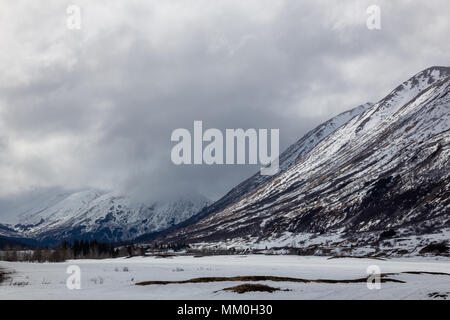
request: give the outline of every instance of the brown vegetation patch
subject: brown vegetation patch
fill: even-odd
[[[450,292],[432,292],[434,293],[430,293],[429,292],[428,297],[433,298],[444,298],[442,299],[446,300],[450,294]]]
[[[248,292],[267,292],[271,293],[277,291],[290,291],[287,289],[283,289],[272,287],[266,285],[260,284],[251,284],[248,283],[244,284],[232,287],[224,288],[223,291],[232,291],[241,294]]]
[[[12,279],[10,275],[15,273],[15,271],[10,269],[8,269],[0,268],[0,285],[3,282],[5,282]]]
[[[205,277],[174,281],[145,281],[136,283],[136,285],[142,286],[151,285],[185,284],[190,283],[199,283],[222,282],[230,281],[232,282],[236,281],[245,282],[250,281],[254,282],[259,281],[287,282],[304,283],[326,283],[330,284],[341,283],[362,283],[367,282],[367,278],[345,279],[340,280],[334,279],[308,279],[287,277],[269,276],[237,276],[233,277]],[[388,277],[391,276],[403,274],[425,275],[433,275],[450,276],[450,273],[440,272],[418,271],[403,271],[405,272],[393,273],[384,273],[380,274],[380,281],[384,283],[390,282],[397,283],[406,283],[404,281]]]
[[[409,131],[417,125],[419,121],[415,121],[412,125],[408,126],[405,130],[405,132],[408,132]]]
[[[326,260],[342,258],[348,258],[365,259],[369,259],[382,260],[386,260],[386,259],[378,257],[372,256],[357,256],[341,255],[337,255],[335,256],[330,257]]]
[[[286,277],[268,276],[237,276],[235,277],[209,277],[195,278],[186,280],[172,281],[145,281],[136,283],[136,285],[144,286],[149,285],[162,285],[175,284],[198,283],[223,282],[230,281],[239,281],[243,282],[250,281],[254,282],[259,281],[290,282],[303,283],[365,283],[368,278],[345,279],[341,280],[331,279],[307,279]],[[381,282],[390,282],[403,283],[405,282],[400,280],[389,278],[387,276],[387,274],[381,274]]]
[[[153,256],[151,257],[160,258],[171,258],[175,257],[175,255],[169,254],[155,254],[150,256]]]
[[[450,276],[450,273],[440,272],[436,272],[420,271],[406,271],[401,273],[408,274],[412,274],[419,275],[423,274],[432,275],[443,275]]]
[[[441,199],[442,201],[447,199],[450,198],[450,193],[445,193],[445,194],[441,196]]]

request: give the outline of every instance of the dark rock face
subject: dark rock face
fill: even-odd
[[[448,245],[446,243],[442,242],[440,243],[433,243],[428,245],[420,250],[420,254],[425,254],[430,253],[439,255],[448,253],[450,249]]]

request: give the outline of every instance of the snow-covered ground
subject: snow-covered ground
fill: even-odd
[[[360,259],[352,258],[328,259],[324,257],[281,256],[247,255],[249,256],[213,256],[203,257],[181,256],[169,258],[141,257],[99,260],[75,260],[64,263],[20,263],[0,262],[0,266],[11,272],[8,279],[0,285],[0,299],[430,299],[429,294],[436,292],[450,294],[450,275],[416,274],[398,274],[389,277],[405,281],[405,283],[381,283],[381,290],[369,290],[366,283],[305,283],[262,281],[258,282],[273,287],[291,290],[271,293],[238,293],[222,291],[222,289],[249,282],[218,282],[138,286],[136,282],[154,280],[185,280],[198,277],[235,276],[251,275],[280,276],[308,279],[354,279],[368,276],[366,267],[377,264],[382,273],[413,271],[442,272],[450,273],[450,258],[399,258],[388,260]],[[69,265],[78,265],[81,271],[81,290],[69,290],[66,285],[66,281],[69,276],[66,272]]]

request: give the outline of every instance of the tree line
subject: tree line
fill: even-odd
[[[41,262],[62,262],[73,259],[99,259],[123,257],[144,256],[148,254],[171,251],[177,252],[177,251],[189,249],[189,245],[182,243],[178,243],[166,244],[154,242],[147,245],[142,244],[126,243],[118,244],[103,242],[95,240],[75,240],[72,242],[64,241],[54,247],[42,246],[25,247],[17,244],[7,244],[0,248],[0,260],[6,261]]]
[[[24,249],[19,246],[5,246],[1,252],[0,250],[0,260],[9,261],[49,262],[62,262],[71,259],[94,259],[113,258],[121,256],[127,256],[129,252],[126,247],[116,247],[111,243],[100,242],[96,240],[76,240],[71,243],[64,241],[51,249],[47,246],[38,246],[28,249]]]

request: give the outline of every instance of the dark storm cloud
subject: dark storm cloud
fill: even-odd
[[[447,1],[412,2],[408,1],[378,1],[382,11],[382,30],[370,31],[366,28],[366,9],[372,1],[206,1],[95,1],[70,1],[82,7],[82,30],[72,31],[65,29],[65,9],[69,3],[50,1],[32,5],[26,1],[1,6],[0,34],[5,49],[0,54],[0,67],[5,71],[0,76],[0,158],[0,194],[23,191],[35,186],[49,187],[59,185],[68,188],[93,187],[122,190],[136,195],[141,199],[154,200],[194,191],[216,198],[257,170],[256,166],[174,166],[170,159],[170,133],[178,127],[192,130],[193,120],[203,120],[205,128],[280,128],[281,150],[321,122],[343,111],[368,101],[376,101],[401,81],[430,65],[449,64],[448,21],[446,15],[450,6]]]

